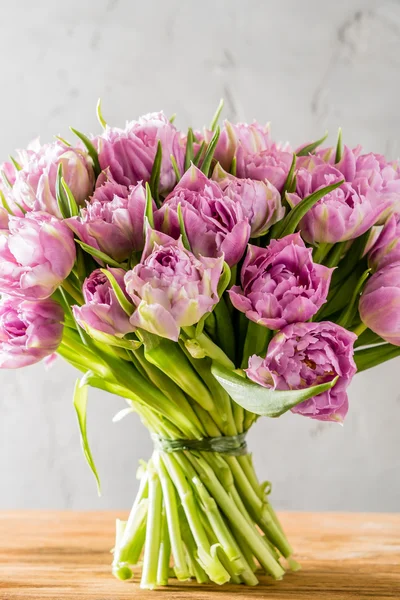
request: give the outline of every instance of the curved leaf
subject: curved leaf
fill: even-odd
[[[237,374],[214,362],[211,370],[214,376],[220,384],[236,403],[245,409],[258,415],[270,417],[277,417],[283,414],[298,404],[332,388],[337,383],[338,376],[330,382],[299,390],[289,390],[281,391],[263,387],[252,381]]]
[[[135,309],[134,305],[127,299],[123,291],[119,285],[112,272],[107,269],[101,269],[101,272],[106,276],[110,283],[118,301],[121,307],[128,316],[130,317],[133,313]]]
[[[326,139],[328,136],[328,132],[326,132],[325,135],[318,140],[307,145],[297,151],[297,156],[307,156],[315,151],[317,147],[323,143]]]
[[[101,251],[85,243],[80,240],[75,238],[75,242],[86,252],[95,258],[99,259],[106,264],[113,267],[127,269],[124,265],[119,263]]]
[[[101,171],[97,150],[94,146],[90,140],[86,135],[71,127],[70,126],[71,131],[81,139],[87,150],[89,155],[93,162],[93,166],[96,178],[97,178]]]
[[[73,401],[74,407],[75,408],[81,435],[81,441],[84,454],[87,462],[95,477],[97,484],[98,493],[100,496],[100,481],[98,473],[92,456],[87,437],[86,417],[88,393],[88,390],[86,385],[81,386],[80,380],[78,379],[75,386]]]
[[[220,134],[220,129],[221,128],[217,127],[213,136],[210,142],[207,147],[207,148],[201,168],[201,170],[208,178],[211,164],[216,148]]]
[[[340,181],[318,190],[300,201],[287,215],[280,223],[280,228],[275,233],[275,238],[280,238],[290,234],[294,233],[300,221],[311,208],[321,199],[326,195],[334,190],[344,183],[344,179]]]

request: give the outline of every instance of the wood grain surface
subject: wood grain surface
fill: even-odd
[[[174,580],[172,585],[157,591],[144,591],[139,588],[138,577],[128,582],[118,582],[110,573],[111,556],[109,550],[113,544],[115,512],[2,512],[0,516],[0,598],[6,600],[36,600],[40,599],[63,600],[122,600],[151,599],[224,600],[234,597],[244,600],[266,597],[270,600],[341,599],[400,598],[400,515],[362,514],[332,514],[284,513],[280,515],[289,538],[297,551],[296,558],[302,563],[302,571],[288,573],[282,581],[276,582],[265,576],[258,587],[199,585],[195,583],[181,584]]]

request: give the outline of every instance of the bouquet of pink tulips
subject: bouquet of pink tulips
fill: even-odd
[[[60,355],[82,373],[75,387],[74,399],[85,457],[99,481],[86,432],[87,389],[92,386],[126,398],[127,408],[117,415],[118,419],[136,410],[154,440],[154,455],[139,470],[140,486],[127,522],[118,520],[112,572],[120,579],[132,578],[134,565],[141,564],[141,587],[167,586],[169,579],[257,584],[259,571],[280,580],[287,568],[297,569],[290,546],[268,498],[270,485],[258,482],[244,436],[259,416],[278,417],[288,410],[313,419],[342,422],[348,410],[347,389],[354,374],[400,354],[400,168],[382,156],[343,146],[340,132],[336,146],[319,149],[325,138],[295,149],[272,142],[269,127],[226,122],[218,128],[221,104],[208,130],[181,132],[161,113],[147,115],[121,129],[107,126],[98,107],[103,133],[93,138],[72,130],[80,140],[74,145],[60,138],[43,146],[36,141],[1,166],[0,206],[0,368],[18,368]]]

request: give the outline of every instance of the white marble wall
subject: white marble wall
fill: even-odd
[[[275,1],[250,0],[200,1],[70,0],[66,2],[20,0],[3,4],[0,25],[1,86],[0,103],[0,155],[4,157],[40,133],[44,141],[56,133],[68,135],[68,124],[92,133],[98,130],[94,109],[98,96],[103,98],[103,113],[110,124],[119,124],[142,113],[162,108],[169,114],[178,113],[177,122],[183,126],[208,122],[221,95],[226,99],[226,116],[235,120],[271,120],[276,137],[296,143],[314,138],[329,128],[334,139],[338,125],[342,125],[346,142],[396,158],[400,153],[399,89],[400,3],[388,0],[337,0],[333,2],[287,0]],[[136,487],[135,474],[138,458],[148,456],[152,448],[146,432],[135,416],[113,425],[110,418],[123,406],[123,401],[94,390],[90,397],[88,423],[92,449],[103,481],[103,498],[97,499],[95,486],[81,453],[72,402],[74,370],[60,361],[47,373],[41,364],[19,372],[0,372],[0,508],[125,508],[130,504]],[[400,398],[396,376],[400,365],[399,359],[356,378],[350,392],[351,409],[344,427],[325,425],[293,415],[260,422],[249,437],[260,475],[274,482],[274,503],[281,508],[336,510],[396,510],[400,508],[399,444]]]

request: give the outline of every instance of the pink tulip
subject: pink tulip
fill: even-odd
[[[315,323],[297,323],[289,325],[279,332],[271,341],[265,358],[254,355],[249,360],[249,366],[246,370],[248,377],[262,386],[278,390],[301,389],[323,383],[329,382],[338,376],[338,380],[333,388],[299,404],[291,411],[315,419],[325,421],[343,421],[348,410],[347,388],[357,370],[353,358],[353,345],[357,336],[332,322],[317,322]]]
[[[18,368],[33,364],[53,354],[57,349],[62,339],[64,314],[61,306],[52,300],[31,301],[8,297],[3,297],[0,302],[0,368]]]
[[[18,159],[23,169],[16,172],[12,193],[13,199],[27,211],[44,211],[61,218],[56,198],[56,183],[58,166],[62,164],[62,174],[78,205],[82,205],[92,192],[94,185],[94,177],[93,168],[87,154],[81,149],[70,147],[59,141],[41,146],[36,139],[27,149],[18,152]]]
[[[135,121],[126,124],[125,129],[107,127],[104,133],[97,139],[100,165],[102,169],[108,169],[112,178],[118,183],[127,186],[136,185],[140,182],[149,182],[156,154],[158,142],[161,141],[162,153],[162,159],[159,191],[163,194],[168,193],[177,182],[170,158],[171,154],[174,156],[181,172],[183,171],[183,163],[185,151],[180,134],[164,114],[160,112],[146,115]]]
[[[0,292],[32,300],[48,298],[71,272],[76,256],[75,246],[72,233],[64,222],[44,212],[26,213],[25,217],[9,217],[9,232],[0,232]]]
[[[108,279],[99,268],[90,274],[83,284],[83,292],[85,304],[81,306],[73,306],[74,315],[77,321],[84,329],[95,330],[111,335],[122,337],[127,333],[133,331],[134,327],[130,324],[128,315],[121,307]],[[123,291],[125,291],[124,277],[125,273],[124,269],[108,268]]]
[[[105,253],[114,259],[121,262],[127,259],[133,251],[142,251],[144,244],[144,214],[146,198],[145,188],[139,184],[129,189],[112,181],[108,181],[103,185],[97,188],[92,198],[81,211],[80,216],[67,219],[68,225],[83,242]]]
[[[242,205],[238,200],[224,196],[220,188],[215,182],[208,179],[199,169],[192,165],[182,178],[171,194],[167,197],[162,206],[155,215],[155,222],[157,228],[177,239],[181,235],[177,211],[180,204],[187,235],[193,253],[197,256],[217,257],[224,253],[225,261],[231,266],[237,264],[245,252],[250,233],[250,227]]]
[[[361,319],[365,325],[389,343],[400,346],[400,262],[395,262],[386,265],[375,273],[367,282],[359,303],[359,311]]]
[[[126,290],[136,307],[131,319],[131,325],[177,342],[181,327],[194,325],[219,302],[217,288],[223,266],[223,258],[197,258],[183,246],[181,241],[168,237],[161,233],[163,245],[147,243],[141,262],[125,275]],[[153,237],[151,229],[147,237]],[[154,238],[158,237],[157,231]]]
[[[257,181],[249,179],[240,179],[224,171],[221,166],[217,164],[212,175],[212,179],[217,182],[224,196],[236,201],[242,206],[244,214],[250,224],[251,232],[250,237],[254,238],[263,236],[269,229],[272,225],[283,218],[285,211],[281,203],[281,196],[277,189],[269,182]]]

